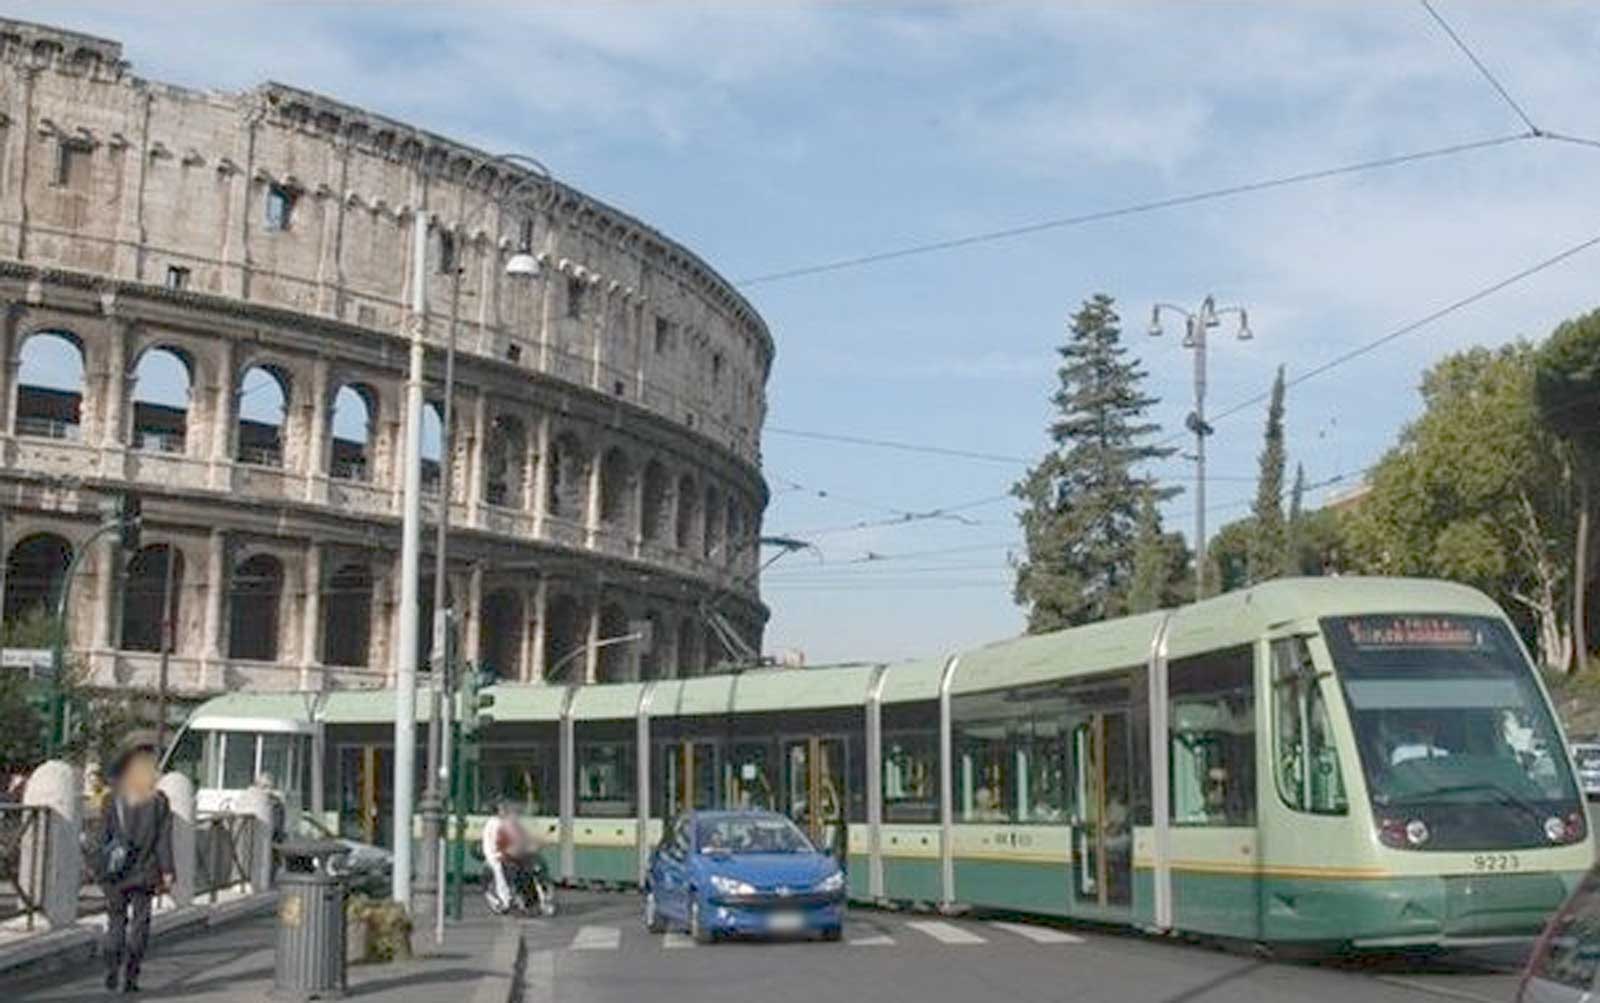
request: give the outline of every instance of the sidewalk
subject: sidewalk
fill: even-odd
[[[444,999],[456,1003],[506,1003],[512,998],[522,958],[521,931],[517,923],[484,914],[481,910],[447,929],[446,944],[435,950],[429,930],[413,935],[419,955],[410,962],[387,964],[352,964],[349,969],[349,996],[407,1003],[431,1003]],[[274,974],[275,917],[268,915],[182,938],[153,941],[140,982],[142,991],[137,998],[192,1001],[196,1003],[256,1003],[267,1000]],[[17,993],[7,993],[7,1002],[64,1003],[113,998],[102,985],[104,971],[98,958],[76,971],[20,985]]]

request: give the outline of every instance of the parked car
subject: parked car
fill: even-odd
[[[1592,799],[1600,798],[1600,742],[1584,741],[1574,743],[1571,748],[1573,759],[1578,771],[1579,780],[1586,798]]]
[[[670,827],[652,856],[643,895],[643,917],[647,928],[656,933],[673,924],[685,928],[698,942],[707,943],[726,935],[819,935],[828,940],[840,940],[846,911],[846,877],[838,861],[815,847],[794,823],[781,814],[760,811],[700,812],[685,813]]]
[[[1595,865],[1551,920],[1537,942],[1524,973],[1517,995],[1517,1003],[1584,1003],[1600,997],[1600,902],[1600,865]]]
[[[368,843],[342,837],[311,815],[302,813],[290,827],[291,837],[299,839],[338,842],[348,849],[340,865],[350,890],[377,894],[386,893],[391,886],[393,859],[391,851]]]

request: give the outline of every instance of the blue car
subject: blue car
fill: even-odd
[[[669,924],[685,928],[697,942],[708,943],[729,935],[788,935],[819,934],[828,941],[840,939],[846,912],[845,873],[831,856],[818,850],[785,815],[756,811],[698,811],[684,814],[672,825],[653,854],[644,890],[644,923],[653,933],[665,930]]]

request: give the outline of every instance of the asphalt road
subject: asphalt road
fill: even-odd
[[[1244,952],[1076,927],[991,922],[981,917],[949,918],[924,914],[853,910],[843,943],[803,942],[779,943],[742,942],[696,945],[683,933],[652,935],[641,926],[636,895],[566,892],[558,918],[525,921],[528,952],[525,1003],[716,1003],[832,1003],[838,1001],[941,1003],[1071,1001],[1075,1003],[1222,1003],[1301,1001],[1323,1003],[1459,1000],[1510,1003],[1517,981],[1518,952],[1457,956],[1431,962],[1393,955],[1320,963],[1268,961]]]

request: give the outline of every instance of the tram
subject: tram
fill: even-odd
[[[1537,672],[1503,611],[1476,590],[1442,581],[1354,578],[1283,579],[1179,608],[1006,641],[952,656],[895,664],[746,672],[677,680],[571,687],[499,684],[475,775],[465,779],[480,813],[501,797],[521,802],[566,881],[637,882],[666,819],[689,807],[763,807],[787,812],[823,842],[836,835],[855,900],[1015,911],[1244,941],[1366,947],[1459,946],[1534,935],[1594,859],[1594,845],[1565,742]],[[392,694],[333,692],[313,726],[299,696],[227,694],[197,708],[174,758],[196,763],[201,786],[228,778],[231,750],[289,733],[326,750],[300,785],[330,795],[329,820],[351,835],[386,840],[391,772]]]

